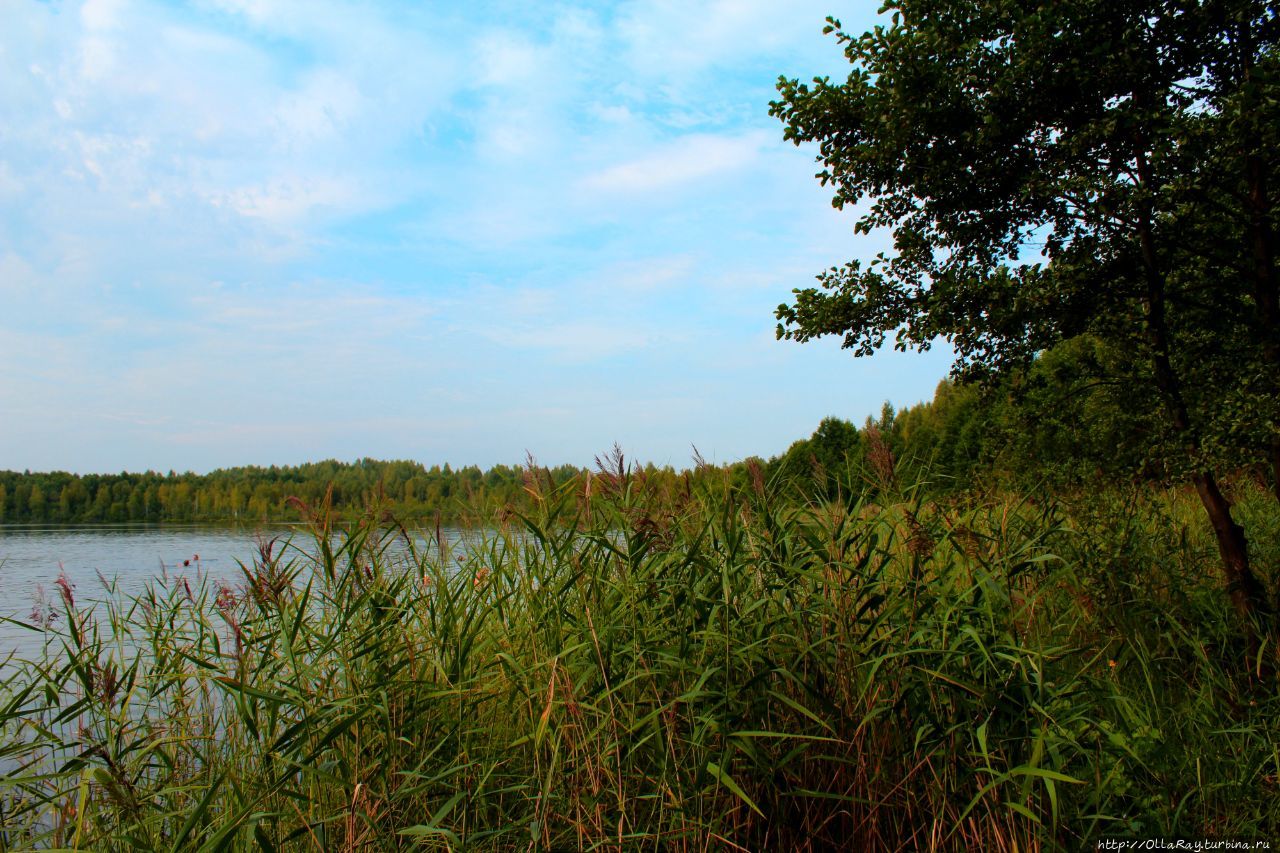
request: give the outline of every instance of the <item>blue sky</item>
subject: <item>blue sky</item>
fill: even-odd
[[[854,212],[837,213],[814,178],[813,152],[788,145],[766,110],[778,75],[845,74],[839,47],[820,32],[828,13],[852,29],[870,25],[876,3],[753,0],[445,4],[262,0],[0,2],[0,404],[0,468],[73,471],[182,470],[368,456],[483,465],[519,462],[529,450],[542,462],[584,464],[617,441],[633,458],[684,466],[694,445],[714,462],[778,453],[829,413],[860,421],[888,398],[901,405],[927,398],[948,367],[948,350],[855,359],[831,340],[802,345],[774,340],[773,308],[823,268],[882,250],[885,237],[853,235]]]

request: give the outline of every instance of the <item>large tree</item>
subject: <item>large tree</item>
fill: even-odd
[[[1280,123],[1276,10],[1266,0],[891,0],[881,10],[885,23],[862,35],[848,34],[835,19],[828,22],[853,68],[844,82],[781,80],[771,112],[785,123],[788,140],[819,145],[820,181],[834,188],[836,207],[864,203],[857,230],[891,229],[893,251],[830,269],[778,310],[779,336],[801,341],[834,333],[859,355],[871,354],[892,336],[896,347],[925,349],[940,336],[954,345],[957,375],[974,377],[1022,367],[1046,347],[1089,333],[1124,349],[1159,402],[1162,431],[1150,445],[1193,483],[1214,529],[1231,600],[1248,624],[1257,625],[1273,609],[1249,562],[1245,535],[1218,483],[1221,465],[1265,457],[1280,479],[1280,432],[1274,403],[1280,371],[1280,310],[1277,306],[1274,193]]]

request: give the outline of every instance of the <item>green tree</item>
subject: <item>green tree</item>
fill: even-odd
[[[1276,48],[1280,28],[1274,3],[1212,0],[1196,10],[1209,37],[1198,42],[1205,69],[1200,78],[1180,82],[1210,109],[1199,112],[1189,145],[1197,162],[1210,164],[1210,168],[1191,171],[1182,188],[1185,199],[1204,214],[1189,238],[1198,238],[1197,252],[1212,257],[1225,275],[1250,282],[1252,316],[1250,344],[1259,347],[1263,356],[1246,386],[1225,409],[1224,426],[1243,430],[1247,439],[1262,434],[1276,498],[1280,500],[1280,389],[1280,281],[1277,274],[1275,179],[1280,167],[1280,53]],[[1242,235],[1246,252],[1220,252],[1221,246],[1236,248]]]
[[[104,480],[98,483],[90,513],[90,519],[97,521],[110,521],[110,511],[112,500],[111,489],[108,481]]]
[[[68,521],[74,518],[76,509],[75,500],[75,483],[69,483],[61,489],[59,497],[59,519],[63,521]]]
[[[1274,212],[1257,191],[1275,185],[1274,126],[1244,118],[1245,103],[1274,116],[1277,21],[1273,4],[1260,0],[888,0],[885,24],[859,37],[828,21],[853,68],[846,82],[781,80],[772,110],[796,144],[817,142],[823,183],[834,187],[836,207],[871,200],[856,229],[891,228],[894,249],[865,264],[855,261],[819,275],[820,287],[796,290],[794,303],[778,306],[778,336],[802,341],[833,333],[858,355],[870,355],[893,336],[896,347],[926,349],[940,336],[954,345],[957,376],[971,379],[1026,367],[1038,352],[1083,334],[1092,334],[1129,355],[1119,374],[1143,382],[1158,405],[1160,432],[1148,440],[1147,455],[1171,458],[1194,485],[1214,530],[1232,603],[1250,624],[1271,607],[1250,564],[1245,536],[1218,484],[1217,470],[1230,455],[1274,444],[1276,421],[1247,416],[1265,397],[1265,377],[1273,336],[1274,259],[1256,246],[1272,239]],[[1247,415],[1223,420],[1215,413],[1232,407]],[[1213,247],[1202,231],[1215,221]]]
[[[856,459],[860,446],[859,432],[850,422],[834,417],[828,417],[823,419],[811,437],[794,442],[783,455],[773,461],[773,472],[780,472],[781,476],[795,484],[809,497],[815,492],[824,497],[834,497],[842,485],[851,481],[847,475],[851,463]]]
[[[46,496],[39,484],[33,484],[28,498],[29,516],[32,521],[41,521],[45,519],[46,505]]]
[[[19,480],[13,492],[12,501],[12,520],[20,522],[29,520],[29,500],[33,485],[24,478]]]
[[[126,513],[128,520],[133,521],[141,520],[145,518],[145,488],[140,485],[131,490],[127,500],[127,509]]]

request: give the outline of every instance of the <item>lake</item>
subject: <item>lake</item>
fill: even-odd
[[[117,581],[120,591],[130,594],[141,592],[147,582],[165,572],[194,576],[198,573],[234,584],[241,579],[239,562],[252,564],[257,548],[255,532],[244,528],[196,526],[136,527],[56,527],[0,526],[0,616],[28,620],[41,595],[58,603],[57,579],[62,571],[74,588],[77,602],[102,598],[106,593],[98,574]],[[15,648],[32,643],[32,633],[9,623],[0,623],[0,659]],[[268,536],[291,533],[285,527],[268,532]],[[304,532],[299,540],[310,541]]]
[[[260,537],[292,537],[299,549],[313,554],[314,538],[307,530],[280,526],[264,531],[245,528],[191,525],[141,526],[0,526],[0,616],[30,622],[33,610],[42,600],[52,602],[55,610],[62,610],[57,581],[61,573],[72,586],[78,606],[108,597],[100,576],[115,583],[120,593],[130,595],[142,592],[148,582],[167,573],[169,577],[184,575],[193,580],[200,574],[215,583],[221,580],[235,587],[244,579],[239,564],[253,565]],[[9,622],[0,622],[0,662],[15,649],[28,650],[40,647],[39,635]],[[440,532],[448,546],[466,550],[473,534],[447,527]],[[411,531],[416,550],[430,550],[434,532]],[[392,542],[391,553],[403,552],[403,546]],[[281,544],[275,545],[275,554],[281,554]]]

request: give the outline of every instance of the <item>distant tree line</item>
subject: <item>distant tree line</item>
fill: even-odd
[[[531,469],[529,465],[496,465],[486,470],[476,466],[425,465],[414,461],[384,461],[367,458],[353,462],[327,461],[294,466],[242,467],[216,470],[207,474],[158,472],[82,475],[65,472],[0,471],[0,524],[192,523],[196,522],[256,524],[305,520],[328,502],[337,517],[352,519],[376,507],[405,522],[487,523],[500,514],[526,509],[549,489],[562,487],[576,479],[584,498],[592,492],[587,469],[569,465]],[[670,497],[690,491],[690,478],[717,476],[727,469],[700,462],[693,471],[677,471],[670,466],[624,463],[620,450],[600,464],[601,470],[623,465],[642,482]],[[744,462],[729,467],[745,477]]]
[[[988,384],[941,381],[932,400],[897,410],[887,401],[878,417],[868,417],[861,428],[839,417],[824,418],[813,434],[770,459],[754,457],[722,467],[699,462],[692,471],[643,464],[636,469],[650,486],[676,496],[690,477],[722,476],[741,484],[755,477],[779,479],[797,500],[831,500],[889,488],[918,487],[935,494],[995,488],[1072,488],[1125,481],[1177,481],[1179,470],[1145,437],[1158,430],[1158,410],[1136,398],[1143,386],[1115,378],[1134,368],[1132,354],[1083,335],[1040,353],[1026,370],[1008,372]],[[487,518],[499,510],[525,508],[531,499],[527,466],[426,466],[418,462],[363,459],[353,462],[326,461],[295,466],[241,467],[197,473],[85,474],[0,471],[0,523],[61,523],[261,522],[302,520],[304,512],[290,497],[316,508],[330,495],[334,510],[351,518],[376,503],[405,520]],[[1221,451],[1230,469],[1270,476],[1247,447],[1231,455]],[[557,487],[584,475],[587,469],[566,465],[539,470],[540,490],[548,478]]]
[[[404,515],[453,519],[461,512],[520,502],[524,487],[522,468],[500,465],[484,470],[474,466],[453,469],[449,465],[428,467],[416,462],[364,459],[354,462],[327,461],[296,466],[240,467],[213,471],[208,474],[158,472],[80,475],[64,472],[43,473],[0,471],[0,523],[249,522],[301,519],[301,509],[287,500],[293,496],[314,507],[322,503],[331,487],[333,508],[340,513],[356,514],[372,503],[381,503]],[[561,466],[548,472],[555,482],[564,482],[579,472],[571,466]]]

